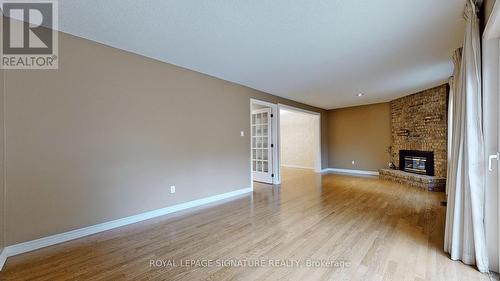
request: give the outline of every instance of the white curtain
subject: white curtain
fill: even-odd
[[[456,170],[455,162],[453,162],[452,156],[459,153],[453,151],[454,148],[458,149],[458,146],[453,146],[453,137],[454,125],[459,124],[453,122],[453,108],[455,92],[456,82],[455,82],[458,78],[460,67],[461,60],[462,56],[461,48],[455,51],[452,58],[454,65],[454,69],[453,76],[449,80],[449,86],[448,109],[448,132],[447,159],[448,167],[447,172],[447,176],[448,180],[446,186],[446,194],[450,193],[448,189],[454,179],[450,174],[450,171]]]
[[[445,241],[444,250],[450,254],[453,260],[460,260],[467,264],[475,264],[481,272],[488,272],[488,257],[486,249],[484,218],[485,160],[482,124],[481,62],[481,50],[478,19],[476,13],[478,8],[469,0],[466,5],[465,17],[467,22],[462,52],[456,51],[453,57],[456,65],[456,70],[454,75],[452,105],[450,109],[453,119],[450,125],[452,129],[450,159],[448,170],[447,188],[448,192],[448,204],[446,218]]]

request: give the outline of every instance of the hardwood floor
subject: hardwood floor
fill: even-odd
[[[443,193],[433,193],[372,178],[364,178],[330,174],[321,176],[304,170],[285,169],[281,188],[257,184],[253,194],[223,203],[146,221],[29,253],[9,258],[0,276],[0,280],[399,280],[489,280],[488,276],[480,273],[472,267],[453,261],[442,251],[445,208],[439,205],[444,198]],[[181,262],[196,261],[213,262],[211,267],[204,263],[181,267]],[[177,265],[150,266],[151,261],[160,263],[164,260]],[[221,262],[233,263],[234,266],[219,266]],[[278,264],[275,259],[288,263],[288,267]],[[314,267],[306,267],[310,261],[315,261]],[[258,261],[264,266],[255,266]]]

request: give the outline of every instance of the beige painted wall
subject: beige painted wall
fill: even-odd
[[[293,111],[281,110],[280,113],[280,139],[281,165],[290,167],[314,169],[315,167],[315,147],[317,147],[317,124],[316,117],[312,115],[294,112]]]
[[[390,103],[381,103],[377,104],[337,109],[328,111],[328,128],[329,168],[335,168],[365,170],[371,170],[375,171],[381,168],[387,167],[390,158],[387,150],[391,143],[390,110]],[[352,161],[355,161],[355,165],[352,165]]]
[[[282,103],[322,113],[325,120],[325,111],[280,98],[225,81],[61,33],[59,37],[60,69],[53,71],[7,71],[6,76],[6,165],[7,169],[6,232],[6,246],[116,219],[192,200],[250,187],[250,139],[249,134],[250,98]],[[177,192],[173,195],[169,193],[169,185],[177,185]],[[326,137],[322,152],[326,163]],[[246,137],[240,137],[240,130],[246,131]]]

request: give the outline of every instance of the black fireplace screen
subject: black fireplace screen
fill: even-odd
[[[405,159],[404,168],[405,171],[417,173],[422,174],[427,174],[427,167],[426,162],[427,164],[427,159],[424,157],[405,156],[404,161]]]
[[[400,170],[413,173],[434,176],[434,157],[433,152],[424,151],[406,150],[400,150]]]

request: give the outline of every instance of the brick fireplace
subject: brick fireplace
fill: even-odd
[[[435,176],[442,177],[446,177],[447,165],[447,113],[448,91],[448,85],[443,85],[395,100],[391,102],[392,154],[392,162],[400,168],[400,151],[405,150],[434,152],[434,166]]]
[[[444,190],[447,166],[447,121],[448,85],[446,84],[395,100],[391,102],[391,128],[392,134],[391,161],[398,167],[398,171],[385,170],[381,172],[381,176],[388,179],[397,180],[401,182],[424,187],[428,186],[430,190]]]

